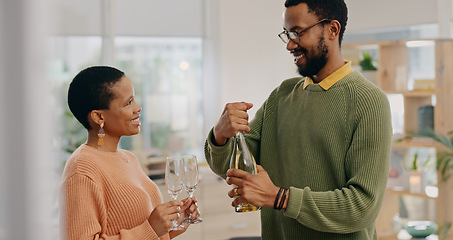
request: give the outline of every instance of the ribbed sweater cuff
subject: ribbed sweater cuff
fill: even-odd
[[[138,226],[135,228],[140,228],[140,230],[136,232],[140,233],[144,233],[135,237],[139,237],[141,239],[159,239],[158,235],[157,234],[149,223],[150,222],[146,221],[144,223],[139,226]]]
[[[302,207],[302,203],[304,192],[303,194],[303,189],[296,188],[294,187],[290,187],[288,203],[287,207],[284,213],[285,216],[295,219],[299,216],[300,211]]]
[[[228,151],[229,151],[230,148],[228,147],[231,143],[230,144],[232,138],[229,138],[225,144],[221,146],[218,146],[213,143],[212,140],[214,136],[213,132],[213,128],[212,128],[208,135],[207,140],[208,145],[210,149],[212,152],[213,153],[217,155],[220,155]]]

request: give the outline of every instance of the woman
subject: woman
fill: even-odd
[[[180,234],[186,230],[170,231],[173,221],[180,213],[184,218],[189,214],[197,215],[195,211],[195,199],[187,198],[181,202],[173,201],[162,203],[162,197],[157,186],[145,175],[140,166],[138,159],[129,151],[118,149],[118,144],[121,137],[139,134],[141,107],[135,102],[132,82],[120,71],[111,67],[97,66],[85,69],[75,76],[69,87],[68,96],[68,104],[71,111],[76,118],[88,130],[88,137],[87,142],[76,149],[67,162],[63,174],[61,186],[61,204],[62,235],[64,239],[170,239]]]

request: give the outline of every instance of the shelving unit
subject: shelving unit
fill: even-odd
[[[428,196],[427,194],[423,193],[414,193],[407,190],[401,190],[387,189],[386,192],[388,194],[400,196],[410,196],[423,198],[430,199],[436,199],[437,197]]]
[[[378,65],[376,85],[388,94],[398,94],[403,100],[403,124],[402,132],[398,133],[401,137],[408,133],[418,132],[419,126],[418,111],[421,106],[434,105],[434,131],[445,134],[453,130],[453,39],[423,39],[421,40],[410,40],[381,42],[357,44],[346,44],[342,46],[343,55],[347,60],[351,60],[353,66],[358,66],[362,51],[370,51],[377,53]],[[401,197],[409,197],[425,199],[429,201],[435,201],[436,209],[436,219],[437,223],[448,222],[453,222],[453,180],[443,181],[438,176],[438,197],[431,197],[423,193],[414,193],[406,189],[395,190],[389,188],[386,193],[382,209],[376,223],[379,239],[399,239],[392,228],[392,217],[399,212],[398,205]],[[410,67],[412,61],[420,60],[410,54],[410,47],[415,43],[421,45],[425,44],[434,49],[434,58],[428,63],[433,66],[432,73],[433,86],[423,90],[414,85],[416,77]],[[432,140],[421,139],[394,142],[393,149],[432,148],[437,151],[446,150]],[[448,240],[453,239],[453,230],[450,228]],[[422,59],[426,61],[427,57]]]

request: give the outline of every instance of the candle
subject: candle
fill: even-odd
[[[409,177],[409,191],[414,193],[418,193],[422,192],[421,176],[420,173],[413,171],[415,172],[411,172],[411,174]]]

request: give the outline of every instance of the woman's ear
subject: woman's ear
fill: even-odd
[[[100,125],[104,122],[104,118],[102,112],[103,111],[97,110],[93,110],[90,112],[90,116],[92,120],[95,124]]]

